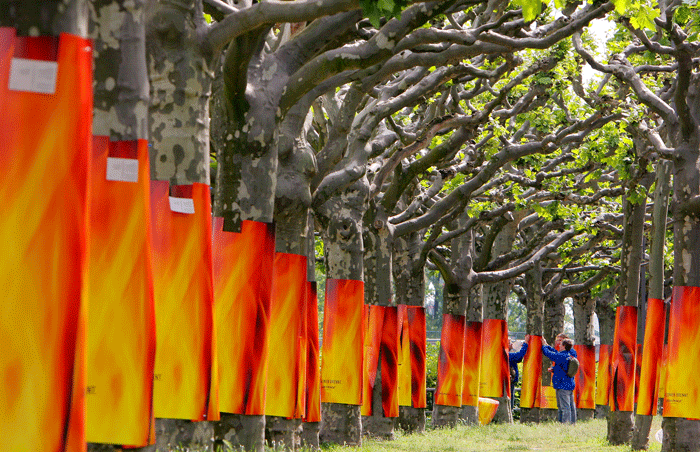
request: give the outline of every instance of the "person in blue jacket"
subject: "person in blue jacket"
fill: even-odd
[[[573,341],[568,338],[561,340],[561,346],[559,351],[545,343],[542,347],[542,351],[545,356],[553,361],[552,374],[552,385],[556,391],[559,422],[574,424],[576,421],[576,407],[573,392],[575,388],[575,378],[567,376],[569,357],[577,357],[576,351],[573,348]]]
[[[527,351],[528,347],[529,335],[527,335],[519,351],[515,352],[514,349],[512,340],[509,341],[509,357],[511,392],[510,396],[511,406],[511,411],[514,409],[514,389],[519,379],[519,372],[517,364],[522,361]]]

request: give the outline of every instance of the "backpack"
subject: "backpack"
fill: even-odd
[[[577,373],[579,368],[579,364],[580,364],[578,359],[572,356],[569,356],[568,363],[568,368],[566,373],[568,377],[574,377]]]

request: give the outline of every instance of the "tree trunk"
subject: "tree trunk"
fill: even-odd
[[[595,346],[593,317],[595,309],[595,300],[591,296],[590,291],[585,292],[578,294],[573,297],[574,302],[573,305],[575,336],[575,343],[587,346]],[[587,409],[577,408],[577,420],[592,420],[595,414],[595,409]]]
[[[540,262],[534,268],[525,274],[525,279],[527,298],[527,308],[526,333],[535,336],[542,336],[544,329],[544,315],[545,303],[542,286],[542,267]],[[540,407],[534,407],[532,408],[521,408],[521,414],[520,419],[521,423],[540,423]],[[544,372],[549,375],[544,368],[540,375],[542,378]]]
[[[614,291],[610,289],[599,295],[596,299],[595,311],[599,321],[600,344],[602,348],[605,344],[611,352],[614,336],[615,314],[615,309],[610,306],[615,300]],[[604,404],[596,404],[595,418],[607,418],[609,413],[609,403]],[[596,397],[598,400],[598,391],[605,391],[605,400],[608,400],[609,387],[603,388],[598,384],[596,390],[597,392]]]

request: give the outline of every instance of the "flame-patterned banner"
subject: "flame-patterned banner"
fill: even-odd
[[[543,357],[542,350],[543,340],[542,336],[537,336],[531,335],[528,344],[528,351],[524,357],[523,366],[520,405],[523,408],[535,408],[540,406],[542,382],[542,363]]]
[[[582,409],[595,409],[595,375],[596,371],[595,346],[591,345],[578,344],[574,346],[580,364],[578,373],[576,374],[575,383],[576,384],[574,394],[577,408]]]
[[[466,325],[464,339],[463,365],[462,406],[476,406],[479,402],[481,359],[482,322],[468,321]]]
[[[399,336],[400,340],[398,357],[399,381],[399,405],[408,407],[412,406],[411,393],[411,351],[409,326],[408,309],[408,305],[399,305],[398,309],[399,323]]]
[[[462,404],[462,385],[463,357],[465,326],[465,316],[449,314],[443,314],[443,324],[442,328],[438,366],[438,377],[435,398],[435,403],[439,405],[460,407]]]
[[[427,372],[426,361],[426,347],[427,343],[426,328],[426,318],[425,307],[410,306],[407,311],[409,322],[409,333],[411,356],[410,354],[411,366],[411,383],[412,405],[415,408],[427,408],[426,391],[426,376]]]
[[[606,344],[600,344],[599,350],[596,390],[596,397],[595,401],[596,405],[600,405],[604,406],[609,404],[610,384],[610,375],[611,371],[610,360],[610,345]]]
[[[87,440],[91,442],[124,444],[134,446],[143,446],[151,442],[150,433],[153,423],[153,384],[155,349],[155,323],[151,255],[148,148],[146,140],[117,142],[111,142],[108,137],[94,137],[92,166],[90,259],[87,396]],[[138,179],[135,183],[108,179],[108,158],[128,159],[138,164]],[[129,329],[127,335],[124,329],[126,325]]]
[[[299,382],[302,378],[301,358],[302,353],[299,335],[303,328],[305,313],[304,309],[306,296],[307,268],[306,256],[286,253],[275,253],[273,282],[269,329],[269,358],[274,365],[269,366],[267,377],[267,395],[265,413],[267,415],[289,418],[300,418],[302,414],[299,402]]]
[[[380,351],[384,314],[384,306],[366,305],[364,311],[364,330],[363,385],[363,390],[361,415],[370,417],[373,413],[373,392],[376,382],[377,367],[379,363]]]
[[[398,308],[394,306],[385,307],[384,323],[381,344],[382,409],[384,417],[398,417],[399,413],[398,390]]]
[[[641,366],[643,358],[643,344],[637,343],[635,355],[635,390],[634,401],[636,405],[638,399],[640,379],[641,373]]]
[[[306,293],[307,299],[307,334],[306,389],[306,406],[304,422],[321,422],[321,405],[320,392],[321,382],[320,365],[319,344],[317,290],[317,283],[313,281],[308,281]]]
[[[154,384],[154,410],[157,418],[201,420],[218,420],[218,401],[212,395],[212,389],[216,387],[216,376],[213,370],[216,357],[214,325],[214,306],[212,258],[212,235],[210,190],[207,185],[199,183],[169,187],[167,181],[152,181],[152,206],[154,291],[155,295],[157,344]],[[172,211],[170,204],[170,197],[192,200],[195,212],[191,214]]]
[[[0,261],[0,280],[3,290],[0,312],[0,339],[3,349],[0,365],[4,383],[0,404],[0,451],[85,451],[85,295],[87,260],[89,179],[92,106],[92,50],[90,41],[74,36],[17,38],[13,28],[0,28],[0,184],[3,207],[0,217],[0,240],[5,250]],[[12,57],[57,63],[55,95],[9,90],[9,75]]]
[[[644,351],[641,361],[636,413],[640,415],[653,416],[657,414],[657,410],[659,391],[659,378],[663,356],[664,337],[666,316],[665,304],[663,300],[650,298],[647,302],[647,307],[643,349]]]
[[[634,407],[635,362],[637,323],[637,306],[618,306],[616,318],[613,348],[611,358],[611,393],[610,407],[612,411],[633,411]]]
[[[673,290],[669,321],[668,350],[668,359],[667,374],[663,412],[664,417],[679,417],[695,419],[700,418],[700,373],[698,359],[689,359],[689,354],[693,353],[700,349],[700,329],[698,323],[700,316],[700,287],[676,286]]]
[[[322,402],[356,405],[362,405],[363,348],[364,350],[363,328],[364,282],[356,280],[341,280],[328,278],[326,282],[322,352],[322,369],[321,398]]]
[[[497,412],[500,402],[496,400],[489,398],[480,397],[478,400],[478,419],[480,425],[486,425],[490,423],[494,418]]]
[[[661,398],[665,398],[666,392],[666,386],[668,363],[668,345],[664,343],[662,357],[660,365],[658,397]]]
[[[507,325],[505,321],[501,319],[485,319],[483,323],[482,334],[482,356],[481,365],[480,388],[479,394],[483,397],[504,397],[506,394],[510,394],[510,379],[508,355],[508,338]]]
[[[540,409],[557,409],[556,390],[551,386],[541,386],[540,391],[541,398],[540,399]]]
[[[250,415],[263,415],[265,410],[268,352],[268,330],[275,245],[274,224],[243,220],[240,233],[223,231],[223,219],[218,217],[214,219],[213,238],[215,313],[216,340],[218,352],[219,406],[221,412]]]

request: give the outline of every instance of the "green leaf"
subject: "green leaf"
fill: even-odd
[[[514,0],[513,3],[521,7],[523,13],[523,17],[526,22],[529,22],[535,19],[540,13],[542,8],[542,4],[541,0]]]
[[[631,6],[632,0],[613,0],[613,3],[615,7],[616,12],[621,15],[625,13],[630,6]]]

